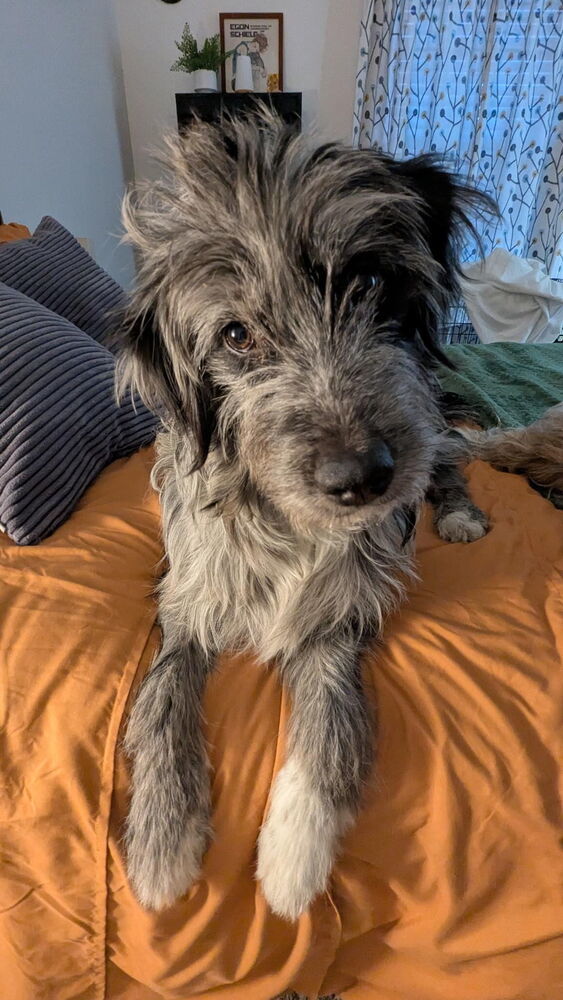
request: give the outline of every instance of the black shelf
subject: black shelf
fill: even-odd
[[[178,125],[180,129],[188,127],[195,117],[207,122],[217,121],[225,111],[244,115],[253,109],[257,102],[265,104],[274,110],[288,123],[300,129],[301,125],[302,97],[301,92],[243,93],[227,93],[216,92],[212,93],[179,93],[175,94]]]

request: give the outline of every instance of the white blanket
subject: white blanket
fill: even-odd
[[[563,283],[549,278],[539,260],[520,258],[503,249],[497,249],[483,261],[463,267],[462,290],[468,314],[481,341],[487,343],[502,341],[529,342],[553,342],[563,331]]]

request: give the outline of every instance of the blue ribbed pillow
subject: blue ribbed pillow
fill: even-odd
[[[114,391],[114,358],[107,350],[73,324],[21,293],[0,282],[0,527],[19,545],[35,544],[47,536],[66,519],[87,487],[103,468],[114,459],[129,455],[154,438],[157,420],[140,402],[128,399],[120,406],[116,405]]]
[[[31,238],[0,245],[0,280],[69,320],[100,343],[109,345],[115,321],[115,311],[123,308],[125,297],[124,291],[94,260],[90,255],[66,229],[53,218],[45,216]]]

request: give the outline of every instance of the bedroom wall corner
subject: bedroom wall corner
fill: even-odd
[[[0,208],[6,221],[20,221],[33,229],[45,213],[53,216],[78,237],[87,237],[96,261],[123,285],[129,286],[134,273],[134,259],[130,248],[120,244],[120,204],[125,187],[134,174],[114,0],[20,0],[0,5],[0,33],[2,52],[0,63],[0,131],[2,146],[0,161]]]

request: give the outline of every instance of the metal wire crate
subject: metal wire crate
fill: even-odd
[[[447,345],[456,344],[479,344],[480,340],[471,323],[463,302],[459,302],[458,304],[450,309],[449,314],[440,331],[440,338],[442,342]]]

